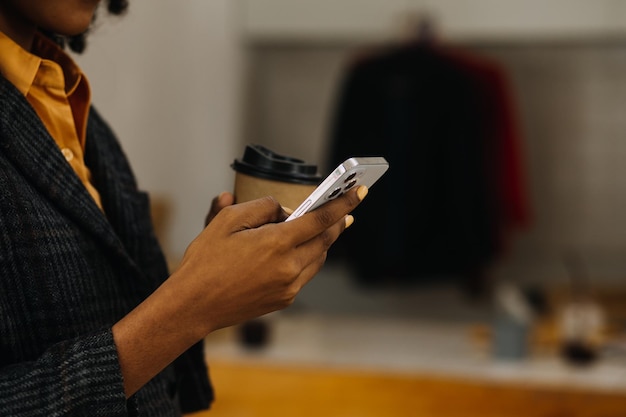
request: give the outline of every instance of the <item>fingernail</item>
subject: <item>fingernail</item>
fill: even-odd
[[[221,192],[218,196],[218,200],[221,200],[227,193],[227,191],[225,191]]]
[[[293,213],[293,210],[287,207],[282,206],[283,211],[284,211],[289,215]]]
[[[354,218],[352,215],[348,215],[344,218],[345,224],[345,228],[347,228],[351,226],[354,222]]]
[[[368,188],[365,186],[359,186],[359,187],[357,190],[357,195],[359,199],[359,200],[363,200],[368,193]]]

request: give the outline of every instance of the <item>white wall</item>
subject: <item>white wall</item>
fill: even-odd
[[[241,0],[244,7],[243,24],[247,35],[255,38],[317,40],[380,38],[393,33],[406,14],[428,12],[436,21],[446,38],[467,40],[503,38],[528,39],[551,37],[561,38],[566,37],[623,35],[626,30],[626,2],[618,0],[315,0]]]
[[[200,231],[212,197],[232,187],[232,172],[229,164],[241,152],[238,140],[240,54],[238,38],[236,2],[227,0],[132,0],[127,14],[120,19],[100,12],[97,27],[90,36],[88,48],[83,55],[75,57],[91,81],[94,103],[117,133],[135,170],[140,186],[154,195],[168,198],[173,205],[167,233],[167,249],[173,257],[181,256],[187,245]]]

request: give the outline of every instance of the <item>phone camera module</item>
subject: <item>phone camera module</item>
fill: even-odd
[[[340,188],[336,188],[329,194],[327,198],[329,199],[333,199],[337,197],[342,194],[342,189]]]
[[[346,191],[350,189],[357,183],[357,179],[352,179],[351,181],[347,183],[347,184],[344,188],[345,192]]]
[[[356,172],[352,173],[344,180],[344,183],[349,183],[353,181],[357,174]],[[354,185],[353,183],[352,185]]]

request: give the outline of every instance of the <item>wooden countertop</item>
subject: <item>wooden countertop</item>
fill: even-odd
[[[386,416],[443,417],[533,417],[622,417],[626,415],[626,360],[620,356],[607,357],[588,367],[573,367],[554,356],[535,356],[513,361],[494,360],[489,353],[472,343],[471,330],[466,323],[442,323],[395,319],[303,314],[287,314],[283,312],[265,318],[271,329],[269,344],[262,349],[247,349],[238,341],[238,328],[225,329],[207,337],[206,352],[217,397],[213,410],[200,416],[269,416],[382,417]]]

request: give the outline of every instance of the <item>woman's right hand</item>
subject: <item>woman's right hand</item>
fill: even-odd
[[[205,316],[203,332],[208,333],[213,330],[239,323],[270,312],[284,308],[291,304],[302,287],[308,283],[324,264],[327,251],[352,219],[348,215],[359,203],[368,190],[364,187],[337,199],[302,217],[289,222],[283,222],[288,215],[275,200],[268,197],[222,208],[205,229],[189,246],[178,269],[168,281],[187,294],[194,306],[193,317]]]
[[[276,200],[269,197],[223,207],[188,247],[179,267],[156,291],[134,310],[112,327],[117,346],[127,395],[131,395],[184,351],[214,330],[237,324],[290,305],[300,291],[319,271],[325,262],[328,249],[353,220],[350,214],[367,194],[367,188],[361,186],[292,221],[284,222],[288,215]]]

